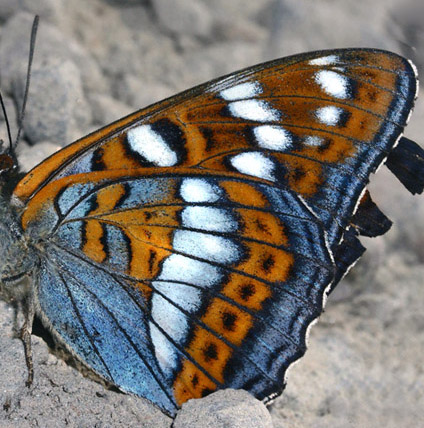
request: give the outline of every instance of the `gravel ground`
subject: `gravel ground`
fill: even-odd
[[[419,0],[387,0],[344,2],[328,0],[231,0],[172,0],[89,0],[0,0],[0,78],[13,130],[16,133],[16,105],[22,101],[30,28],[34,13],[41,17],[23,140],[18,153],[26,169],[42,160],[46,155],[89,132],[145,105],[212,78],[258,62],[307,50],[355,46],[384,48],[409,56],[424,72],[424,4]],[[307,354],[290,372],[287,390],[269,409],[273,421],[262,405],[243,393],[229,391],[195,403],[183,409],[174,426],[233,426],[276,427],[404,427],[424,425],[424,379],[422,357],[424,346],[424,198],[411,197],[384,168],[373,179],[371,191],[380,208],[396,223],[385,237],[364,241],[369,251],[331,296],[320,322],[312,330]],[[45,342],[34,335],[35,383],[30,390],[24,387],[26,373],[22,345],[13,335],[14,319],[12,308],[0,301],[0,427],[170,427],[172,421],[144,400],[106,389],[49,352]],[[424,96],[418,102],[406,135],[423,143]],[[207,419],[208,414],[221,415],[213,420]]]

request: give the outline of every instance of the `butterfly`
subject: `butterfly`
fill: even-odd
[[[340,49],[296,55],[253,66],[194,88],[136,112],[89,135],[55,153],[25,175],[19,175],[13,144],[0,155],[0,279],[3,289],[23,303],[26,310],[22,334],[31,382],[31,331],[34,315],[40,318],[59,344],[98,376],[123,391],[145,398],[173,417],[184,402],[227,387],[245,389],[267,404],[284,390],[287,368],[305,353],[307,330],[322,312],[328,294],[365,250],[357,235],[378,236],[389,230],[391,222],[375,205],[366,189],[370,177],[384,161],[411,193],[421,193],[424,187],[424,150],[403,135],[418,89],[416,70],[410,62],[393,53],[370,49]],[[18,286],[25,278],[31,286]]]

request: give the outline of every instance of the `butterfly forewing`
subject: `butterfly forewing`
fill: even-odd
[[[296,56],[251,68],[209,84],[196,88],[129,117],[69,147],[69,156],[65,153],[51,158],[17,187],[15,194],[22,198],[30,196],[41,185],[65,176],[94,171],[146,167],[172,168],[179,166],[195,167],[215,171],[235,171],[271,181],[278,186],[288,187],[304,197],[326,225],[331,243],[338,242],[371,171],[375,169],[387,155],[405,125],[416,91],[415,72],[407,61],[393,54],[369,50],[343,50]]]
[[[306,329],[321,312],[326,289],[339,279],[364,250],[354,234],[345,232],[370,175],[387,156],[401,134],[416,94],[416,77],[410,63],[395,54],[371,50],[338,50],[300,55],[259,65],[198,87],[122,119],[58,152],[26,175],[14,190],[15,202],[26,207],[21,219],[23,230],[34,236],[43,235],[44,254],[38,288],[40,309],[58,335],[92,369],[122,389],[146,397],[171,414],[188,398],[199,397],[222,387],[245,388],[262,400],[281,392],[287,367],[304,353]],[[54,307],[56,297],[64,308],[59,313]],[[127,307],[113,305],[116,300],[129,302]],[[94,322],[94,314],[101,314],[102,323]]]

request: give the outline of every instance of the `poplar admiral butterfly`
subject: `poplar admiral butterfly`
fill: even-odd
[[[411,193],[421,193],[424,186],[424,152],[417,144],[401,136],[417,95],[417,75],[412,63],[393,53],[371,49],[341,49],[300,54],[253,66],[194,88],[136,112],[85,137],[47,158],[24,176],[20,175],[13,142],[0,154],[0,279],[2,288],[26,307],[22,335],[32,382],[31,332],[34,316],[39,317],[58,342],[98,376],[123,391],[146,398],[172,417],[183,403],[225,387],[245,389],[266,403],[282,392],[288,367],[305,353],[308,328],[321,313],[328,294],[365,250],[357,235],[376,236],[385,233],[392,223],[374,204],[366,188],[370,175],[384,162]],[[25,278],[31,287],[20,285]]]

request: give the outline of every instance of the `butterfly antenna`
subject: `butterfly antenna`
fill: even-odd
[[[13,144],[11,134],[11,130],[10,125],[7,114],[2,93],[0,92],[0,102],[2,110],[6,125],[9,143],[10,152],[11,150],[12,152]]]
[[[31,74],[32,63],[34,54],[36,37],[37,33],[39,20],[39,16],[36,15],[33,22],[31,34],[29,55],[27,73],[26,84],[23,101],[22,108],[19,119],[19,126],[15,143],[11,148],[12,152],[13,152],[17,145],[20,139],[22,131],[24,119],[29,90]]]

